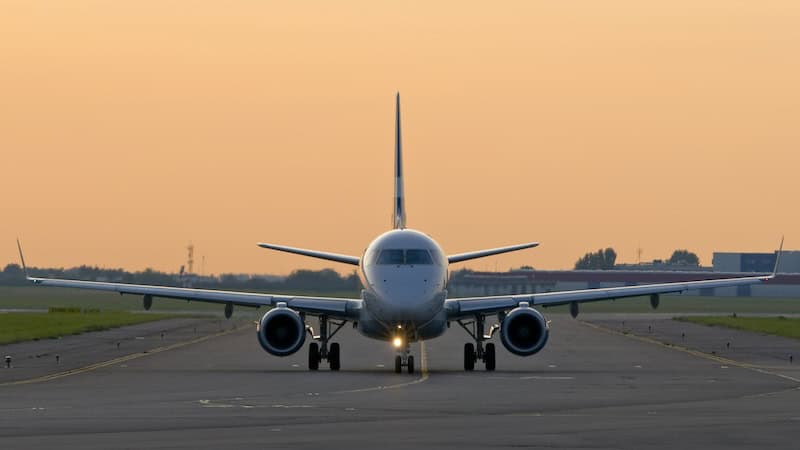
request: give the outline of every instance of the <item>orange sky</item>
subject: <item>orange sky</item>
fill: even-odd
[[[469,2],[57,1],[0,0],[0,193],[0,265],[17,260],[14,236],[22,237],[29,264],[43,266],[95,264],[112,268],[178,270],[190,239],[207,259],[206,272],[288,272],[294,268],[351,267],[258,249],[259,240],[356,255],[390,224],[394,91],[402,93],[408,225],[430,233],[450,253],[536,240],[540,248],[464,264],[477,269],[504,269],[525,264],[541,268],[568,268],[586,251],[613,245],[623,261],[635,261],[638,246],[646,259],[663,258],[679,247],[696,251],[707,265],[714,250],[772,251],[785,232],[789,248],[800,248],[800,213],[797,182],[800,129],[800,5],[796,0],[549,1]]]

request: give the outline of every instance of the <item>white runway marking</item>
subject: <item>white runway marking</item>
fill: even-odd
[[[568,376],[524,376],[520,377],[504,376],[490,376],[486,378],[493,379],[518,380],[574,380],[576,377]]]
[[[542,380],[574,380],[575,378],[576,377],[566,376],[526,376],[524,377],[520,377],[521,380],[527,380],[531,379]]]

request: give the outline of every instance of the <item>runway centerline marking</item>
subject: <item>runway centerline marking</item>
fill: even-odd
[[[791,381],[796,383],[800,383],[800,379],[787,375],[771,371],[761,366],[746,363],[702,352],[702,351],[692,349],[675,344],[667,343],[654,339],[629,333],[625,333],[598,325],[583,321],[579,321],[579,323],[594,329],[608,333],[640,341],[641,342],[660,346],[664,348],[670,349],[688,354],[693,356],[712,361],[717,362],[724,366],[733,366],[780,378]]]
[[[575,380],[575,377],[571,376],[544,376],[534,375],[532,376],[488,376],[487,379],[512,380],[554,380],[558,381],[563,380]]]
[[[202,342],[213,338],[222,336],[237,331],[242,331],[239,327],[186,341],[180,342],[166,346],[156,348],[93,364],[52,374],[21,380],[0,383],[0,387],[5,386],[23,385],[50,381],[71,376],[90,372],[102,368],[133,360],[167,351]]]
[[[383,386],[376,386],[367,388],[339,391],[333,392],[333,394],[356,393],[368,392],[395,389],[401,388],[418,384],[424,382],[429,378],[429,374],[427,360],[427,356],[425,342],[421,340],[420,345],[420,357],[421,361],[420,366],[421,366],[420,370],[421,376],[418,378],[407,382]]]

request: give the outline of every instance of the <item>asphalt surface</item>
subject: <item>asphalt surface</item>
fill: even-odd
[[[672,449],[677,448],[800,448],[800,374],[794,365],[776,358],[760,361],[758,346],[776,344],[798,347],[797,342],[740,332],[723,331],[737,340],[736,349],[750,347],[749,353],[718,355],[705,354],[698,348],[718,337],[701,335],[701,326],[682,324],[690,339],[681,346],[663,344],[665,336],[653,336],[646,324],[668,327],[652,317],[628,318],[627,327],[642,327],[639,336],[622,327],[618,317],[582,315],[587,324],[562,315],[554,315],[549,345],[537,355],[523,359],[507,353],[498,342],[497,372],[463,372],[462,349],[467,335],[455,326],[443,337],[413,348],[424,369],[415,375],[393,373],[393,353],[388,344],[363,338],[347,326],[341,333],[342,372],[307,371],[305,350],[286,358],[271,357],[261,350],[250,327],[214,333],[199,341],[46,381],[0,386],[0,448],[96,449],[119,448],[582,448]]]

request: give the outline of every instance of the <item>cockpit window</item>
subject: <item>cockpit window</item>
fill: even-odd
[[[389,249],[381,251],[381,252],[378,258],[377,264],[382,265],[400,265],[404,263],[404,254],[403,250],[399,249]]]
[[[410,249],[406,251],[406,264],[413,265],[429,265],[433,263],[430,253],[426,250],[422,249]]]
[[[433,260],[428,250],[422,249],[410,249],[406,250],[398,249],[386,249],[381,251],[377,259],[377,265],[429,265],[433,264]]]

